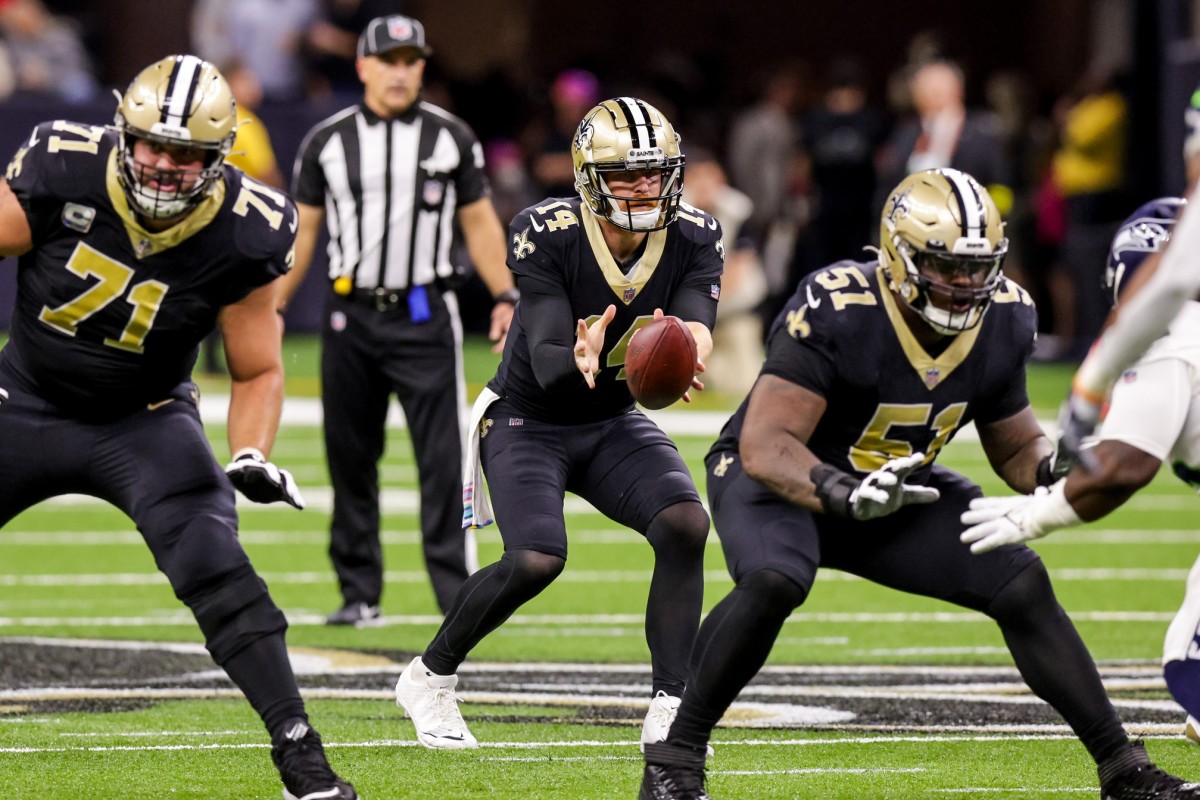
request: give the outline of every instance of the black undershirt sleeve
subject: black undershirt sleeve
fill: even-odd
[[[521,316],[534,374],[540,386],[547,391],[572,387],[585,381],[574,360],[575,323],[569,299],[552,283],[527,275],[517,275],[517,284],[521,294]]]

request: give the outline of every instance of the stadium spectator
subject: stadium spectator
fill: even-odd
[[[910,86],[914,117],[899,124],[880,151],[879,188],[873,208],[881,208],[886,201],[885,193],[906,175],[922,170],[949,167],[968,173],[988,189],[1002,214],[1006,215],[1012,207],[1012,170],[993,116],[968,110],[965,106],[965,77],[956,63],[942,60],[921,64],[912,75]]]
[[[542,197],[572,197],[576,195],[571,150],[571,141],[579,121],[587,110],[594,106],[601,98],[599,81],[592,73],[582,69],[571,69],[558,73],[548,91],[552,115],[548,125],[541,130],[540,136],[534,135],[533,151],[530,172]]]
[[[857,60],[842,56],[832,62],[827,73],[821,102],[804,115],[802,125],[804,151],[808,157],[815,194],[815,212],[805,234],[809,267],[792,273],[798,276],[838,260],[860,258],[862,245],[871,240],[874,215],[872,204],[875,192],[875,154],[887,133],[883,115],[868,103],[865,69]]]
[[[680,208],[684,161],[675,129],[659,111],[638,98],[626,96],[604,101],[586,113],[571,140],[578,198],[547,199],[519,213],[509,226],[509,264],[523,293],[498,372],[475,403],[464,491],[464,524],[490,524],[493,505],[505,551],[499,561],[480,569],[466,582],[429,646],[403,670],[396,687],[397,701],[413,719],[418,740],[428,748],[457,749],[478,747],[455,702],[456,670],[477,644],[553,581],[565,568],[568,544],[563,505],[566,491],[578,494],[611,519],[642,534],[655,552],[646,614],[646,636],[651,655],[653,696],[642,730],[642,743],[659,741],[665,735],[687,677],[687,663],[703,599],[703,556],[709,521],[684,462],[672,441],[636,407],[622,373],[629,335],[664,312],[679,318],[695,338],[698,371],[709,354],[722,272],[720,223],[702,211]]]
[[[462,531],[462,454],[467,427],[461,324],[450,253],[453,222],[460,223],[473,265],[494,295],[491,337],[501,347],[519,296],[504,265],[505,233],[491,203],[481,146],[463,120],[420,98],[428,48],[422,23],[400,14],[371,20],[360,36],[358,68],[363,85],[363,101],[316,124],[304,139],[294,172],[293,193],[300,211],[294,270],[280,294],[286,305],[310,268],[321,224],[327,223],[330,256],[321,355],[323,423],[327,458],[334,493],[330,553],[338,578],[343,604],[325,620],[332,625],[365,625],[379,621],[384,572],[380,535],[379,463],[387,441],[386,421],[392,394],[398,397],[410,431],[421,487],[420,522],[425,563],[439,607],[446,612],[476,563],[474,534]]]
[[[1058,262],[1069,283],[1073,284],[1074,316],[1073,342],[1068,354],[1077,357],[1084,355],[1087,345],[1100,333],[1108,306],[1101,290],[1101,275],[1111,240],[1128,206],[1124,191],[1127,132],[1127,103],[1116,84],[1116,75],[1112,68],[1097,64],[1087,71],[1073,91],[1060,99],[1055,109],[1060,145],[1054,155],[1052,165],[1054,184],[1065,200],[1067,223]]]
[[[192,40],[197,54],[213,63],[226,64],[237,62],[254,73],[262,84],[263,103],[292,103],[305,99],[307,68],[303,46],[305,32],[319,15],[319,0],[197,0],[192,12]]]
[[[665,743],[647,744],[640,800],[704,800],[705,749],[712,731],[734,698],[762,667],[788,615],[806,600],[820,567],[832,567],[901,591],[941,599],[985,614],[997,622],[1021,675],[1032,691],[1061,713],[1098,765],[1102,796],[1110,800],[1200,798],[1200,785],[1186,783],[1152,766],[1141,744],[1131,744],[1085,645],[1056,598],[1046,570],[1036,553],[1024,545],[976,557],[958,541],[961,514],[981,491],[965,477],[933,462],[957,428],[973,420],[989,461],[1008,484],[1026,491],[1051,482],[1052,445],[1039,428],[1026,394],[1024,369],[1036,336],[1036,312],[1027,294],[1000,273],[1007,246],[998,209],[982,186],[958,170],[943,169],[912,174],[896,186],[882,212],[879,262],[838,264],[803,281],[774,326],[761,376],[706,458],[710,507],[736,587],[707,616],[696,639],[691,677]]]
[[[178,598],[192,610],[213,659],[245,695],[268,730],[286,798],[354,799],[355,791],[329,768],[318,733],[311,728],[284,642],[287,622],[239,543],[235,488],[253,502],[305,505],[290,474],[266,460],[276,437],[283,397],[280,321],[275,313],[279,279],[290,267],[296,209],[284,193],[244,181],[242,173],[223,164],[234,140],[235,106],[229,85],[211,64],[187,55],[166,57],[140,72],[120,99],[114,127],[57,122],[40,124],[13,158],[0,185],[0,255],[18,256],[21,275],[12,335],[0,354],[0,487],[0,527],[41,500],[74,492],[108,501],[131,518]],[[231,461],[222,472],[202,429],[196,385],[189,379],[197,346],[214,322],[223,329],[231,379],[228,432]]]
[[[99,94],[99,87],[80,34],[70,19],[52,15],[40,0],[3,0],[0,4],[0,28],[15,78],[15,90],[19,92],[52,95],[67,103],[78,104],[94,99]]]
[[[746,195],[729,185],[724,169],[709,151],[689,148],[686,180],[683,195],[684,201],[712,215],[721,225],[725,260],[720,299],[717,309],[717,324],[713,331],[713,350],[706,363],[706,388],[739,397],[748,392],[756,377],[762,358],[762,322],[757,310],[769,291],[757,250],[752,241],[740,232],[752,211],[752,203]]]

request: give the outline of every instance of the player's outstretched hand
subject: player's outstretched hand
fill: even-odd
[[[939,499],[940,493],[937,488],[907,484],[904,479],[923,462],[925,457],[923,453],[915,453],[909,456],[890,460],[884,466],[868,475],[851,494],[849,499],[851,514],[857,520],[870,520],[890,514],[905,505],[931,503]]]
[[[600,370],[599,357],[604,345],[605,332],[608,325],[615,318],[616,306],[610,304],[605,310],[601,317],[589,326],[583,319],[577,320],[577,339],[574,349],[575,362],[590,388],[595,388],[595,376]]]
[[[1093,434],[1100,415],[1100,404],[1089,400],[1073,391],[1063,403],[1060,409],[1058,420],[1059,436],[1050,466],[1052,476],[1056,479],[1064,477],[1077,462],[1088,472],[1096,472],[1099,466],[1094,454],[1083,448],[1083,441]]]
[[[291,474],[286,470],[278,467],[266,459],[260,451],[254,448],[242,448],[234,457],[225,470],[235,488],[251,501],[258,503],[286,502],[298,509],[303,509],[306,504]]]
[[[960,521],[969,527],[959,536],[962,542],[971,546],[972,553],[981,554],[1002,546],[1040,538],[1060,528],[1080,523],[1080,518],[1064,496],[1064,485],[1062,481],[1053,487],[1038,487],[1032,495],[1009,497],[985,497],[972,500],[967,511],[961,514]]]

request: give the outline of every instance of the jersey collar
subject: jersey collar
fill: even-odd
[[[586,204],[581,204],[580,210],[586,235],[596,260],[609,287],[626,307],[634,301],[654,272],[663,253],[668,228],[649,232],[644,252],[628,276],[623,271],[610,252],[596,215]]]
[[[135,254],[140,259],[162,252],[181,243],[202,230],[213,220],[224,202],[226,187],[224,179],[218,182],[211,193],[180,222],[163,231],[151,232],[144,228],[130,208],[117,173],[117,150],[115,147],[110,153],[106,174],[106,185],[109,199],[116,213],[123,223]]]
[[[910,365],[917,373],[923,384],[931,391],[947,378],[969,355],[983,326],[983,322],[957,335],[953,343],[936,358],[931,358],[917,340],[905,319],[889,286],[885,270],[879,266],[876,275],[884,307]]]

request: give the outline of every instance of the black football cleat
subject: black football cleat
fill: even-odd
[[[332,626],[344,626],[365,627],[382,623],[381,611],[378,605],[373,605],[363,602],[350,602],[327,616],[326,624]]]
[[[284,724],[282,737],[273,743],[271,755],[284,785],[283,794],[284,800],[357,800],[358,796],[352,786],[339,778],[333,771],[325,756],[320,736],[301,718],[296,718]]]
[[[1132,744],[1129,749],[1107,760],[1100,765],[1101,800],[1200,800],[1200,784],[1187,782],[1159,768],[1152,763],[1145,752],[1144,746],[1140,741]]]
[[[646,762],[643,779],[637,800],[711,800],[705,789],[705,755],[663,743],[645,744],[644,751]]]

